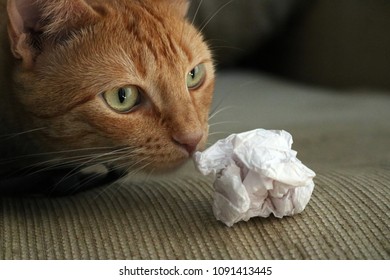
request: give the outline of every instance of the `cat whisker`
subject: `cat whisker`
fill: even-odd
[[[90,158],[88,161],[83,162],[79,165],[75,167],[64,176],[57,184],[58,185],[62,183],[64,181],[69,178],[77,172],[84,167],[86,167],[93,162],[106,156],[110,156],[124,151],[124,150],[128,150],[131,148],[127,147],[122,149],[112,151],[110,152],[101,154],[95,157]]]
[[[90,157],[90,159],[84,162],[80,165],[74,168],[74,170],[70,171],[70,173],[76,170],[76,171],[83,167],[87,167],[90,164],[104,157],[112,156],[118,154],[119,154],[132,148],[129,147],[124,148],[115,150],[106,153],[95,155],[97,156]],[[105,162],[106,162],[106,160],[102,161]],[[60,181],[59,183],[61,183]]]
[[[113,167],[111,167],[111,170],[117,171],[118,170],[123,170],[121,176],[135,174],[141,171],[149,165],[152,163],[150,161],[142,166],[139,165],[153,157],[151,156],[146,156],[148,157],[144,157],[133,163],[129,166],[128,163],[124,163],[116,165]],[[127,155],[127,157],[131,156],[132,155]]]
[[[222,49],[235,50],[233,51],[245,52],[245,49],[238,47],[226,45],[211,45],[210,50],[213,51],[214,51]]]
[[[102,176],[104,176],[104,174],[101,174],[97,173],[91,176],[88,176],[82,183],[73,189],[71,190],[74,191],[75,191],[75,192],[82,189],[90,183],[97,179],[98,178]]]
[[[211,120],[217,115],[223,112],[224,111],[229,110],[234,108],[234,106],[227,106],[220,109],[216,110],[214,110],[212,111],[208,119],[209,121]],[[218,108],[220,104],[216,107],[217,108]]]
[[[97,154],[81,155],[69,157],[56,158],[32,164],[24,168],[25,172],[29,175],[33,175],[42,172],[55,169],[62,168],[71,167],[77,164],[85,162],[86,160],[90,160],[93,157],[97,157],[101,155],[101,153]],[[33,172],[28,173],[28,170],[30,170],[41,166],[43,166],[43,167]]]
[[[198,14],[199,11],[203,3],[203,0],[200,0],[199,4],[198,5],[192,20],[191,25],[194,25],[194,23]]]
[[[131,157],[135,152],[129,147],[123,149],[119,149],[111,152],[100,155],[100,157],[111,157],[115,155],[115,158],[107,159],[105,158],[98,162],[96,162],[96,166],[101,164],[104,165],[127,158]],[[95,174],[86,175],[84,179],[80,183],[76,185],[72,191],[76,191],[82,189],[90,184],[95,180],[104,175],[104,174],[98,172]],[[53,191],[63,182],[78,172],[83,168],[87,161],[83,161],[80,165],[69,172],[59,181],[57,183],[52,190]],[[129,165],[126,163],[124,163],[110,168],[111,171],[121,170]],[[131,168],[146,160],[151,157],[147,157],[135,163],[128,168]],[[119,178],[124,176],[129,170],[123,170],[122,174],[119,175]],[[95,158],[90,159],[96,161],[97,156],[93,157]],[[141,169],[145,167],[143,166],[138,168]],[[111,186],[109,183],[107,187]],[[118,155],[123,155],[119,157]]]
[[[228,124],[237,124],[241,122],[235,121],[221,121],[223,122],[218,122],[210,124],[209,127],[212,127],[217,125]]]
[[[92,182],[100,177],[105,175],[106,174],[97,173],[92,175],[87,175],[85,179],[78,185],[72,190],[75,191],[82,189]],[[100,165],[99,164],[107,165],[110,163],[120,160],[126,157],[128,157],[132,155],[132,153],[126,153],[126,155],[121,157],[103,161],[102,161],[96,165]],[[129,164],[125,163],[124,164],[118,165],[112,168],[109,169],[112,171],[121,170]],[[128,172],[129,171],[125,170],[119,176],[119,178],[123,177],[124,175],[128,173]],[[105,190],[113,184],[107,184],[107,186],[103,186]],[[135,163],[134,165],[138,164],[139,163]],[[119,153],[123,153],[125,152],[121,152]],[[142,160],[146,160],[146,157],[145,159]],[[142,168],[144,167],[139,167]],[[59,182],[57,185],[58,186]]]
[[[206,42],[209,47],[210,50],[215,51],[213,50],[224,49],[230,49],[244,52],[247,50],[242,48],[230,45],[226,45],[229,44],[229,41],[227,41],[219,39],[207,39]],[[218,43],[220,45],[215,45]]]
[[[83,148],[77,149],[65,150],[61,151],[51,152],[37,154],[35,154],[39,156],[46,155],[63,154],[67,153],[80,152],[92,151],[99,150],[110,150],[113,148],[111,147],[91,147],[87,148]]]
[[[223,138],[228,136],[231,132],[225,131],[215,131],[217,132],[212,132],[208,134],[208,136],[209,140],[213,140],[214,141],[208,141],[206,144],[206,149],[213,145],[217,141],[218,141],[219,136],[217,139],[209,139],[212,137],[217,135],[221,135],[220,139],[221,138]]]
[[[221,134],[227,134],[230,132],[226,131],[216,131],[218,132],[213,132],[209,133],[209,137],[210,136]]]
[[[133,163],[132,165],[128,166],[128,163],[123,163],[115,166],[114,169],[120,170],[124,168],[126,168],[124,172],[124,174],[128,174],[131,173],[133,168],[137,168],[134,170],[138,170],[138,167],[135,166],[137,166],[141,164],[145,161],[150,159],[152,157],[150,156],[146,157],[145,157]],[[150,164],[149,162],[148,164]]]
[[[123,173],[128,175],[126,176],[129,176],[134,175],[140,172],[152,163],[148,163],[135,169],[131,169],[134,168],[135,164],[134,164],[126,169]],[[109,190],[109,189],[114,186],[111,184],[108,185],[103,187],[99,193],[94,197],[94,200],[101,196]],[[114,185],[123,188],[125,183],[124,181],[120,182],[118,183],[120,184]],[[116,166],[114,170],[116,169],[120,169],[124,167],[124,165],[119,165],[121,166]],[[142,160],[143,162],[151,157],[147,157]],[[136,163],[137,164],[141,163],[140,162]]]
[[[38,162],[24,167],[21,171],[26,175],[34,175],[43,172],[52,170],[70,168],[79,169],[97,159],[116,155],[116,158],[109,161],[114,161],[118,159],[117,155],[126,153],[126,157],[132,155],[132,151],[129,154],[129,150],[133,149],[131,147],[121,148],[122,149],[117,148],[116,150],[105,153],[99,153],[80,155],[71,156],[63,157],[58,157],[51,159],[43,161]],[[42,155],[53,155],[60,154],[68,152],[83,151],[97,150],[102,149],[107,150],[108,148],[92,148],[64,151],[51,153],[37,154],[33,156]],[[101,164],[98,160],[95,164]],[[107,159],[101,161],[108,161]]]
[[[208,141],[206,145],[208,148],[211,144],[212,146],[217,140],[218,142],[218,137],[219,138],[223,138],[228,136],[231,133],[227,132],[220,131],[218,132],[214,132],[209,134],[209,139],[213,141]],[[214,138],[214,136],[219,136],[215,138],[217,138],[217,139],[210,139],[212,137]]]
[[[113,148],[111,147],[97,147],[93,148],[88,148],[76,149],[60,151],[50,152],[39,153],[33,154],[29,154],[18,156],[0,161],[0,164],[3,164],[13,162],[20,160],[29,158],[40,157],[58,155],[70,153],[75,153],[92,151],[105,150],[110,150]]]
[[[4,135],[0,135],[0,139],[4,140],[8,140],[14,138],[31,133],[32,133],[46,129],[45,127],[40,127],[42,128],[38,128],[25,131],[17,133],[13,133]]]
[[[114,171],[117,170],[122,170],[123,168],[128,166],[128,165],[127,161],[126,163],[118,164],[113,167],[112,164],[114,162],[120,161],[127,158],[130,158],[138,152],[140,151],[134,151],[130,148],[126,148],[126,149],[115,151],[112,153],[107,154],[104,156],[108,156],[110,157],[115,156],[114,158],[108,159],[103,159],[96,164],[101,164],[106,166],[110,166],[110,169]],[[129,168],[136,166],[140,163],[151,158],[152,157],[144,157],[144,158],[132,164]],[[127,171],[127,170],[123,172],[122,176],[129,171]],[[120,155],[122,156],[117,156]]]
[[[106,163],[113,162],[122,160],[122,159],[126,158],[145,152],[145,149],[141,148],[136,148],[128,147],[127,149],[119,150],[118,149],[118,153],[112,155],[116,155],[114,156],[116,157],[110,160],[104,162]],[[120,157],[117,156],[120,155]]]
[[[230,90],[224,93],[222,97],[214,107],[213,105],[213,108],[210,113],[209,120],[211,120],[214,116],[227,109],[240,108],[239,106],[227,106],[222,109],[218,110],[218,109],[226,99],[230,97],[233,93],[242,91],[240,89],[248,86],[251,85],[258,83],[259,82],[255,79],[251,79],[234,87]]]
[[[233,2],[234,2],[234,0],[230,0],[230,1],[221,6],[208,20],[207,19],[205,23],[200,26],[202,26],[199,31],[201,34],[202,32],[213,19],[219,14],[222,10]]]
[[[60,161],[59,159],[54,159],[46,161],[35,163],[24,167],[24,168],[19,171],[20,173],[21,171],[22,175],[30,176],[47,171],[64,168],[68,168],[74,166],[74,164],[78,163],[83,161],[83,159],[64,161]],[[48,165],[50,164],[48,163],[56,163],[54,164]],[[89,158],[90,157],[86,157],[84,160]],[[44,166],[40,168],[37,168],[41,166]],[[16,171],[15,174],[19,174]]]
[[[153,168],[153,169],[149,171],[143,182],[143,183],[147,183],[150,179],[155,171],[155,168]]]

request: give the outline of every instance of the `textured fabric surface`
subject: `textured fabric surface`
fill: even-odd
[[[310,202],[303,214],[281,219],[272,217],[267,219],[256,218],[246,222],[240,222],[230,229],[214,219],[211,208],[212,190],[211,181],[196,177],[190,177],[168,181],[133,183],[122,182],[105,189],[98,189],[70,197],[58,198],[0,198],[0,259],[7,259],[390,259],[390,172],[386,169],[352,169],[341,171],[320,171],[315,181],[317,185]]]

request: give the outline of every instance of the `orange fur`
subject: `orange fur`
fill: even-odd
[[[197,149],[204,147],[208,131],[208,116],[214,85],[214,73],[211,55],[199,32],[185,20],[184,16],[188,3],[183,0],[116,0],[112,1],[98,0],[37,0],[35,8],[41,18],[33,25],[22,28],[12,7],[6,13],[4,0],[0,0],[0,14],[3,19],[8,14],[8,32],[5,32],[5,21],[0,21],[2,46],[8,46],[0,51],[0,100],[1,106],[0,121],[3,126],[3,134],[39,129],[33,133],[27,133],[22,142],[14,141],[16,148],[24,154],[43,153],[55,153],[44,158],[49,162],[54,158],[66,162],[67,158],[96,153],[93,148],[105,147],[105,156],[86,159],[85,165],[101,162],[128,168],[146,167],[150,169],[170,168],[182,162],[190,156],[186,149],[186,143],[200,140]],[[136,109],[126,114],[119,114],[108,107],[100,94],[108,90],[130,85],[138,86],[142,91],[142,102]],[[186,75],[199,63],[204,63],[206,68],[206,79],[202,86],[190,91],[186,86]],[[120,153],[118,149],[126,149],[127,154]],[[71,153],[60,153],[71,150],[78,150]],[[15,0],[9,0],[9,6]],[[14,77],[8,76],[11,71]]]

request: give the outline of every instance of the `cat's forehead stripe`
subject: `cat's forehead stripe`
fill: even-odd
[[[172,31],[166,26],[173,23],[166,22],[168,21],[160,16],[153,10],[149,9],[146,7],[137,7],[142,9],[144,13],[132,13],[131,15],[124,18],[128,32],[139,42],[143,42],[142,47],[148,49],[156,62],[158,63],[162,61],[162,57],[166,58],[167,62],[176,63],[179,56],[184,54],[188,61],[192,61],[192,56],[189,48],[185,44],[184,40],[182,40],[184,35],[184,29],[186,28],[186,24],[183,20],[180,30],[181,36],[179,41],[174,37]],[[174,26],[170,26],[170,28],[178,28]]]

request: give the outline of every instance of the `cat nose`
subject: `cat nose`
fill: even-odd
[[[196,132],[192,132],[183,134],[179,134],[179,133],[173,135],[173,139],[175,143],[181,146],[191,155],[195,152],[197,147],[199,143],[203,137],[203,133],[202,131],[198,131]]]

